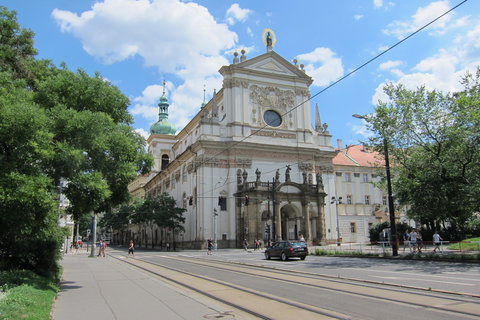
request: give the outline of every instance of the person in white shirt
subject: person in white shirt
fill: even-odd
[[[437,248],[440,252],[441,239],[442,240],[444,239],[438,234],[438,230],[437,232],[436,230],[433,236],[433,240],[435,247],[433,251],[434,252],[438,251],[437,250]]]

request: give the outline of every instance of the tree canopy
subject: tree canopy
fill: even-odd
[[[402,85],[389,84],[383,89],[389,98],[386,102],[380,101],[375,110],[375,114],[365,118],[369,126],[376,134],[370,141],[379,152],[383,153],[383,140],[387,139],[394,172],[393,186],[396,199],[408,208],[408,216],[431,230],[438,228],[453,228],[461,231],[475,216],[480,210],[479,200],[480,196],[480,124],[480,68],[475,74],[466,74],[462,80],[464,88],[461,92],[447,93],[436,91],[430,91],[423,87],[413,90],[408,90]]]
[[[48,233],[57,244],[49,250],[56,250],[60,233],[56,225],[58,216],[58,186],[61,179],[68,183],[63,191],[70,201],[69,211],[77,217],[93,212],[107,212],[129,199],[128,184],[140,173],[148,172],[153,161],[146,151],[145,140],[131,127],[132,117],[128,112],[129,99],[99,74],[90,77],[84,70],[70,71],[64,64],[59,68],[47,60],[37,60],[32,31],[21,28],[17,21],[15,12],[0,6],[0,168],[0,249],[1,258],[16,257],[21,260],[18,245],[23,242],[43,241]],[[35,262],[30,265],[35,269]]]

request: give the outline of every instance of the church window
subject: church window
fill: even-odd
[[[356,224],[353,222],[351,222],[350,225],[350,229],[351,233],[356,233]]]
[[[266,110],[264,114],[264,120],[266,124],[272,127],[277,127],[281,125],[282,121],[282,117],[276,112],[272,110]]]
[[[169,162],[169,156],[167,154],[163,154],[161,158],[161,169],[163,170],[168,166]]]

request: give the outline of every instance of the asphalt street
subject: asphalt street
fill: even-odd
[[[392,284],[441,290],[480,295],[480,264],[476,263],[406,260],[398,260],[367,258],[357,258],[314,256],[308,256],[306,260],[302,261],[294,259],[285,262],[278,260],[265,260],[263,250],[256,251],[252,250],[247,251],[236,249],[228,249],[224,250],[218,250],[209,258],[242,263],[307,272],[317,273],[331,276],[366,280]],[[207,257],[206,252],[202,251],[158,252],[151,252],[147,251],[139,253],[142,257],[176,255],[196,257]]]

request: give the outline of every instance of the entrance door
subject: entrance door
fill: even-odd
[[[283,240],[292,240],[297,239],[298,234],[298,230],[295,211],[294,207],[290,205],[287,205],[281,208],[281,228],[282,233],[281,235]]]

